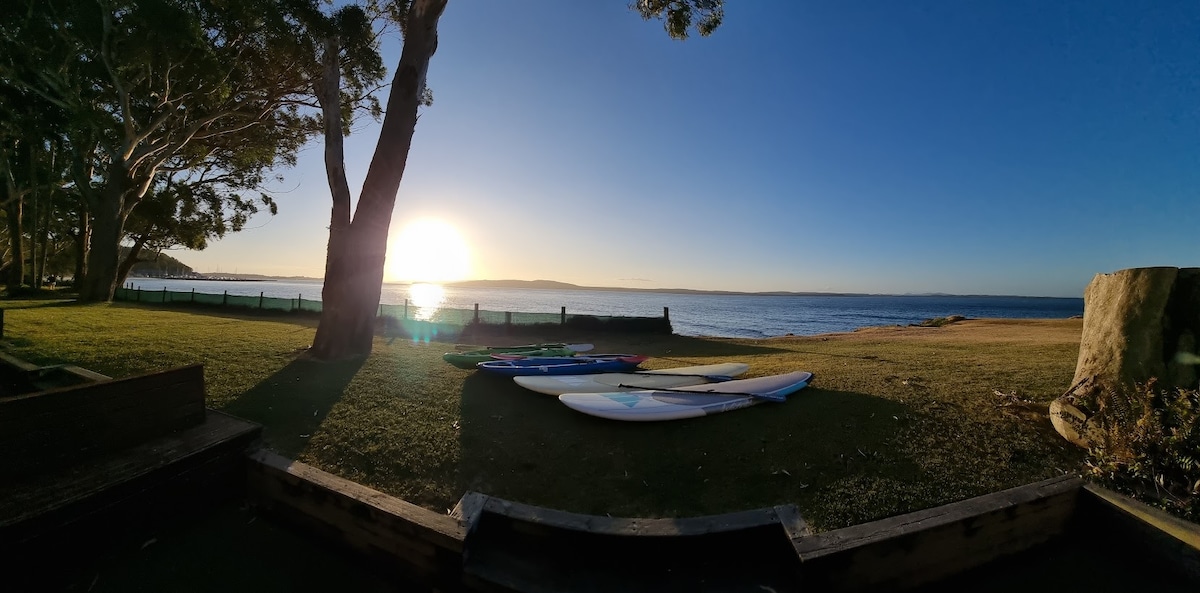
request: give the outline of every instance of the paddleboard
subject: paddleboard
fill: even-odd
[[[785,374],[684,387],[670,390],[617,391],[605,393],[566,393],[559,396],[559,400],[570,408],[591,415],[609,419],[631,421],[662,421],[697,417],[740,409],[793,393],[809,385],[814,377],[811,372],[793,372]]]
[[[720,381],[719,377],[735,377],[744,373],[750,368],[746,363],[721,363],[715,364],[642,371],[634,373],[615,373],[545,376],[516,376],[513,380],[523,387],[537,392],[556,396],[565,393],[597,393],[685,387]]]

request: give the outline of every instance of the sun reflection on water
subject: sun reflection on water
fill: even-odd
[[[411,307],[407,318],[420,321],[432,321],[445,301],[446,296],[444,288],[440,285],[428,283],[416,283],[409,286],[409,302]]]

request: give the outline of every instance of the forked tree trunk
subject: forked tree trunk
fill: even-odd
[[[336,196],[323,292],[322,315],[309,356],[321,360],[334,360],[367,355],[371,351],[382,283],[389,227],[399,185],[402,179],[424,89],[429,62],[437,47],[437,24],[448,0],[415,0],[409,10],[405,27],[402,55],[394,77],[379,140],[359,197],[353,220],[344,233],[337,233],[333,226],[338,222],[339,212]],[[327,163],[327,170],[333,186],[335,172]]]
[[[1070,441],[1082,446],[1095,445],[1100,437],[1099,429],[1091,421],[1106,393],[1128,393],[1136,386],[1154,378],[1160,388],[1196,388],[1197,337],[1200,333],[1200,268],[1153,267],[1128,269],[1096,276],[1084,291],[1085,310],[1078,362],[1071,389],[1051,404],[1050,416],[1055,429]]]

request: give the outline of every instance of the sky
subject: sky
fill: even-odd
[[[1135,266],[1196,266],[1200,219],[1200,2],[890,0],[726,0],[724,24],[711,36],[672,41],[658,22],[644,21],[622,0],[451,0],[439,24],[439,45],[427,75],[435,104],[422,110],[394,211],[386,280],[543,279],[593,286],[761,291],[988,294],[1079,297],[1093,276]],[[171,252],[198,271],[322,276],[331,204],[318,138],[273,188],[279,215],[259,214],[248,226],[200,251]],[[367,119],[346,139],[346,166],[356,196],[377,141],[378,124]],[[398,63],[399,40],[384,43],[385,64]],[[424,232],[404,232],[415,220]]]

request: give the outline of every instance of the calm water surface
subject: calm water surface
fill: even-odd
[[[381,303],[402,305],[407,299],[427,309],[439,307],[470,310],[477,303],[482,310],[545,313],[557,313],[564,305],[569,313],[614,316],[662,316],[664,306],[669,308],[674,332],[681,335],[756,338],[789,334],[804,335],[850,331],[863,327],[916,323],[932,318],[958,314],[971,318],[1065,318],[1083,314],[1083,298],[923,296],[801,296],[707,295],[621,291],[468,288],[445,287],[440,291],[421,290],[422,285],[384,284]],[[220,294],[253,295],[320,300],[320,281],[268,281],[258,282],[170,280],[150,278],[130,278],[134,288]]]

